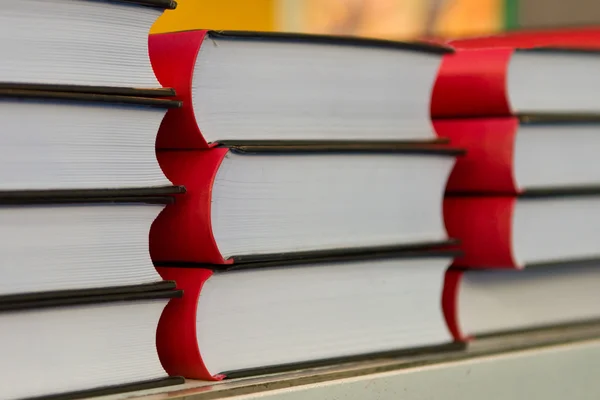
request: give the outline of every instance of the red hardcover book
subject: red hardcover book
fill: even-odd
[[[194,379],[213,380],[280,371],[373,357],[384,354],[431,350],[452,347],[451,335],[446,326],[441,305],[444,274],[454,253],[429,251],[418,253],[373,254],[356,257],[325,258],[317,261],[294,260],[260,263],[245,267],[211,269],[167,266],[157,268],[163,278],[177,282],[177,288],[184,291],[184,298],[172,299],[163,312],[157,331],[157,347],[162,365],[168,373]]]
[[[430,96],[443,55],[452,52],[451,48],[421,43],[405,43],[380,40],[294,34],[195,30],[149,35],[149,52],[156,76],[162,84],[173,88],[184,104],[182,108],[168,113],[158,134],[157,147],[163,149],[183,148],[202,149],[217,142],[297,140],[348,141],[427,141],[435,139],[429,115]]]
[[[442,206],[445,183],[455,161],[454,150],[435,147],[397,149],[389,153],[298,151],[284,147],[275,152],[271,146],[261,150],[244,151],[240,148],[215,148],[205,151],[158,152],[158,160],[166,176],[188,190],[164,210],[152,225],[150,237],[151,256],[154,262],[190,262],[212,264],[225,264],[295,256],[313,256],[322,252],[348,252],[354,249],[406,246],[411,247],[443,244],[449,241],[443,226]]]
[[[453,40],[448,43],[455,48],[473,48],[496,47],[529,48],[545,46],[577,47],[579,48],[600,49],[600,27],[579,27],[555,29],[535,30],[530,30],[510,32],[494,35]]]
[[[447,196],[444,202],[444,216],[447,230],[450,237],[459,239],[464,255],[456,258],[452,266],[471,268],[491,268],[512,269],[535,265],[543,265],[566,261],[598,259],[600,255],[597,244],[600,239],[600,197],[596,189],[589,192],[540,192],[522,196],[492,197],[471,196],[459,197]]]
[[[542,268],[532,268],[520,271],[512,270],[447,270],[442,302],[447,325],[456,340],[467,341],[482,335],[497,334],[557,326],[594,322],[600,318],[600,294],[597,288],[600,283],[600,270],[595,263],[564,262]]]
[[[557,48],[516,49],[499,47],[480,49],[464,49],[445,56],[432,94],[431,113],[433,118],[482,116],[487,117],[516,115],[566,113],[574,114],[596,113],[600,112],[600,102],[595,100],[595,95],[600,89],[600,79],[592,71],[600,66],[600,53],[590,50],[561,49]]]
[[[488,195],[511,195],[527,193],[588,189],[600,187],[600,170],[597,166],[597,156],[600,152],[600,140],[597,134],[600,122],[599,118],[590,116],[573,118],[550,116],[524,116],[520,117],[474,118],[435,120],[434,126],[439,136],[450,140],[452,146],[467,149],[466,155],[458,158],[455,166],[450,176],[446,190],[450,193],[484,193]]]

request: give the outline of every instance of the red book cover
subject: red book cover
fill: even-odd
[[[187,149],[200,149],[209,148],[199,129],[194,113],[192,98],[192,80],[197,57],[202,43],[206,35],[207,30],[192,30],[181,32],[153,34],[149,36],[149,54],[155,74],[161,85],[175,89],[178,97],[184,103],[181,108],[169,110],[161,124],[157,137],[156,148]]]
[[[456,269],[449,269],[446,273],[444,283],[442,298],[442,306],[445,320],[449,330],[456,341],[468,341],[472,339],[461,332],[458,310],[458,298],[463,271]]]
[[[207,370],[198,347],[196,319],[197,310],[200,293],[204,284],[213,274],[212,270],[197,268],[184,268],[156,267],[163,280],[175,281],[179,290],[184,290],[184,297],[172,299],[168,304],[162,314],[158,326],[156,344],[162,366],[170,376],[183,376],[187,378],[214,381],[222,379],[226,376],[220,375],[212,376]]]
[[[591,27],[579,27],[556,29],[536,30],[532,30],[509,32],[497,35],[461,39],[450,41],[449,44],[454,47],[459,49],[491,47],[502,47],[527,48],[551,46],[556,47],[574,47],[592,49],[600,49],[600,27]]]
[[[504,118],[482,118],[434,120],[434,127],[439,136],[450,140],[450,145],[466,149],[466,154],[458,159],[447,183],[446,192],[471,192],[505,194],[517,194],[520,190],[517,185],[514,173],[514,150],[519,121],[517,117],[506,117]]]
[[[516,201],[516,197],[475,197],[447,197],[444,201],[444,220],[449,236],[460,240],[463,254],[455,259],[453,266],[458,267],[481,268],[524,268],[515,261],[512,245],[512,228],[513,214]]]
[[[212,264],[227,264],[231,262],[224,259],[218,248],[213,234],[211,220],[211,209],[212,187],[218,169],[229,149],[225,148],[214,148],[209,151],[199,152],[192,151],[158,152],[157,157],[165,175],[175,182],[179,182],[186,187],[186,193],[177,197],[175,204],[165,208],[153,223],[150,233],[150,252],[154,262],[167,262],[181,260]]]
[[[507,91],[507,71],[509,62],[514,50],[507,48],[492,48],[486,49],[462,50],[450,55],[444,56],[432,94],[431,112],[432,118],[439,118],[461,116],[509,116],[513,114],[509,103]]]
[[[455,149],[435,147],[421,147],[421,157],[385,157],[385,163],[397,163],[380,174],[376,183],[366,175],[358,181],[355,174],[348,171],[349,167],[372,168],[374,159],[358,154],[343,154],[332,158],[314,146],[312,156],[300,155],[289,162],[295,162],[298,173],[294,179],[288,180],[287,175],[279,172],[287,159],[276,152],[268,156],[243,155],[243,147],[233,148],[216,147],[201,151],[157,151],[157,159],[165,174],[174,184],[186,187],[186,193],[180,195],[160,213],[151,226],[149,241],[152,260],[157,263],[181,262],[220,265],[292,258],[313,258],[340,253],[345,254],[440,246],[451,242],[444,229],[441,211],[445,183],[455,161]],[[360,197],[345,205],[345,215],[373,216],[377,221],[389,222],[391,217],[406,220],[407,224],[377,225],[369,221],[353,218],[343,230],[336,221],[339,201],[346,201],[349,190],[355,194],[364,183],[366,193],[378,192],[374,199]],[[318,199],[305,226],[298,227],[303,241],[297,241],[298,235],[286,237],[288,227],[303,221],[306,210],[296,214],[298,204],[304,204]],[[397,167],[408,173],[408,183],[424,181],[419,187],[407,183],[403,188],[389,193],[395,200],[389,200],[387,189],[398,178]],[[367,200],[386,209],[374,214],[365,211],[360,205]],[[331,186],[331,179],[346,179],[356,185],[343,185],[345,192]],[[435,212],[419,219],[414,219],[415,213],[421,213],[423,209]],[[257,146],[248,148],[268,155],[274,147],[263,149]],[[410,145],[407,150],[412,156],[420,149]],[[328,199],[332,196],[339,196],[323,206],[320,199]],[[328,235],[321,232],[323,223],[330,227]],[[272,233],[271,223],[279,226],[279,233]],[[426,171],[415,173],[431,163],[432,167]],[[406,200],[405,207],[398,207],[396,202]],[[271,240],[275,241],[273,249],[266,244]],[[276,243],[282,235],[286,242]],[[281,146],[278,152],[291,150]],[[227,203],[227,196],[237,201]],[[305,153],[308,147],[297,147]],[[266,168],[277,172],[269,175]],[[235,231],[238,220],[241,228]],[[217,206],[224,202],[227,208]],[[428,196],[424,202],[422,195]],[[347,232],[349,236],[339,236]]]
[[[584,49],[574,47],[555,47],[518,49],[506,47],[459,49],[453,54],[448,54],[444,56],[432,93],[430,111],[433,119],[464,117],[494,117],[518,115],[597,114],[599,109],[597,104],[591,100],[600,86],[595,80],[580,78],[600,66],[600,59],[598,50]]]
[[[294,126],[306,116],[310,120],[305,130],[306,140],[352,140],[362,134],[363,130],[346,120],[353,115],[365,123],[376,123],[386,128],[376,132],[374,140],[390,140],[390,135],[392,140],[429,141],[434,138],[430,128],[428,110],[431,90],[443,55],[453,51],[450,47],[421,43],[408,43],[371,39],[288,33],[211,31],[207,30],[191,30],[179,32],[151,34],[148,41],[150,59],[156,76],[162,86],[174,89],[183,107],[167,112],[158,132],[156,146],[160,149],[207,149],[213,142],[257,140],[305,140],[302,129],[285,129],[281,126]],[[396,73],[385,65],[390,59],[378,50],[399,52],[396,57],[414,57],[414,65],[399,61],[404,67]],[[395,84],[396,79],[404,79],[398,83],[403,88],[409,83],[414,96],[397,90],[391,97],[385,94],[389,84]],[[362,96],[344,95],[342,88],[353,91],[353,86],[371,101],[373,108],[367,111],[360,103]],[[348,51],[357,52],[355,60],[374,61],[354,68],[347,68],[352,56],[341,56]],[[215,120],[222,121],[222,113],[237,117],[237,127],[209,122]],[[342,54],[332,50],[332,57],[328,57],[324,69],[318,66],[323,51],[330,51],[334,45]],[[247,49],[240,49],[238,45],[218,44],[233,41],[247,43]],[[405,94],[411,98],[411,109],[403,107]],[[406,112],[409,127],[402,131],[406,119],[398,110]],[[355,102],[362,112],[357,114],[350,111]],[[228,75],[241,79],[239,84],[228,85],[238,80],[226,79]],[[368,81],[370,89],[366,91],[359,86]],[[291,52],[278,50],[283,43]],[[350,125],[337,127],[340,119]],[[223,61],[228,66],[239,66],[235,68],[220,67]],[[334,110],[328,105],[332,100],[337,105]],[[359,140],[370,141],[367,133]],[[326,85],[319,84],[324,78],[330,84]],[[283,106],[273,112],[273,107],[278,104]],[[371,76],[364,75],[364,71],[371,71]],[[340,116],[338,112],[347,113],[346,117]],[[401,107],[391,106],[395,101]],[[282,119],[273,118],[272,112]],[[290,82],[295,82],[292,86],[284,86]],[[267,66],[281,64],[278,68]],[[377,57],[385,57],[381,63]],[[245,102],[256,106],[248,107]]]
[[[331,299],[340,296],[336,290],[318,295],[323,285],[313,283],[323,275],[314,274],[315,265],[306,270],[306,274],[313,277],[305,281],[302,274],[291,272],[293,279],[279,281],[278,274],[272,275],[272,268],[266,269],[269,283],[275,285],[272,293],[264,286],[265,281],[242,273],[234,277],[271,294],[259,303],[250,298],[248,307],[239,306],[235,303],[245,301],[251,291],[240,293],[242,282],[233,286],[223,286],[226,295],[233,303],[215,301],[215,293],[221,289],[211,285],[230,272],[214,272],[208,269],[170,266],[156,267],[163,280],[177,281],[177,289],[184,292],[183,297],[171,300],[162,313],[157,330],[156,344],[162,366],[170,375],[212,381],[244,375],[260,375],[265,373],[306,368],[337,362],[345,362],[390,354],[390,351],[399,352],[418,350],[422,352],[449,350],[458,348],[451,342],[451,337],[443,321],[441,306],[441,285],[448,258],[436,265],[434,285],[424,284],[425,296],[421,292],[417,305],[399,310],[394,302],[383,301],[382,307],[401,314],[394,315],[395,321],[391,322],[384,317],[373,320],[369,315],[369,306],[365,311],[354,305],[346,306],[348,297],[344,294],[331,305]],[[381,347],[379,338],[369,338],[373,342],[365,345],[364,330],[360,329],[350,333],[343,329],[333,336],[329,335],[330,329],[320,328],[323,323],[324,314],[319,311],[316,318],[308,316],[315,308],[298,309],[303,304],[311,304],[322,303],[327,315],[345,326],[358,326],[365,321],[375,323],[370,328],[375,335],[384,328],[384,339],[399,331],[395,328],[388,330],[388,325],[402,327],[403,313],[408,317],[431,322],[422,322],[429,332],[424,341],[431,341],[431,345],[415,346],[401,340]],[[216,358],[213,345],[230,344],[232,340],[240,340],[244,348],[250,346],[251,357],[242,357],[254,364],[241,369],[228,369],[226,364],[235,365],[236,349],[228,353],[220,352]],[[247,319],[245,315],[250,312],[249,307],[256,309],[257,315],[273,312],[275,325],[281,321],[282,314],[289,313],[291,321],[298,321],[304,331],[298,333],[296,328],[284,324],[282,331],[268,325],[263,330],[260,319]],[[375,295],[381,291],[380,280],[369,277],[365,281],[365,293]],[[342,283],[349,294],[357,289],[356,284],[361,282],[360,271],[355,283],[350,276],[348,282]],[[415,279],[414,283],[404,283],[409,287],[422,283],[424,274],[412,279],[410,273],[399,278],[398,282]],[[291,290],[289,285],[296,287],[298,293],[292,296],[290,304],[281,289]],[[283,343],[275,343],[264,336],[271,336],[277,342],[277,335],[286,335]],[[342,269],[341,274],[355,269],[337,265],[325,268]],[[285,306],[281,305],[278,312],[270,306],[279,298]],[[380,270],[375,265],[375,271],[381,271],[383,279],[390,273],[387,266]],[[332,347],[322,343],[332,343],[335,355],[327,358],[320,355],[330,353]],[[413,328],[414,338],[420,341],[420,329]],[[212,322],[217,324],[219,332],[206,333],[213,327]],[[428,264],[419,264],[414,271],[423,269]],[[270,349],[272,345],[279,355],[275,356]],[[291,262],[286,266],[294,269],[295,262]],[[222,323],[230,317],[233,324]],[[263,352],[267,352],[265,360],[261,360]],[[356,347],[349,348],[348,344],[356,343]],[[210,304],[212,311],[208,311],[206,303]],[[294,355],[286,354],[288,348]],[[439,330],[435,337],[433,329]],[[210,314],[217,319],[208,319]],[[206,341],[207,336],[211,336],[211,341]],[[411,265],[414,260],[406,260]],[[400,273],[403,265],[398,265]],[[286,270],[279,271],[287,275]],[[373,353],[369,348],[377,349]]]

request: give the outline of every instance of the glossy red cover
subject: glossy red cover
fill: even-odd
[[[192,379],[210,380],[214,381],[224,379],[223,375],[212,376],[203,362],[196,335],[197,309],[201,290],[204,284],[213,274],[212,270],[197,268],[157,267],[157,271],[163,279],[177,282],[177,288],[184,291],[183,297],[171,299],[164,310],[158,323],[156,343],[159,357],[163,367],[170,376],[181,376]]]
[[[154,72],[162,86],[174,88],[178,99],[183,102],[183,107],[169,109],[160,127],[157,137],[156,145],[158,149],[206,149],[208,145],[201,133],[195,117],[192,96],[192,81],[198,54],[207,32],[206,30],[194,30],[180,32],[153,34],[149,36],[149,53]]]
[[[460,239],[463,256],[457,257],[452,265],[454,267],[483,268],[523,268],[516,263],[513,256],[512,243],[512,220],[516,197],[446,197],[444,201],[444,220],[449,237]]]
[[[186,193],[177,196],[174,204],[170,204],[161,212],[152,225],[150,232],[150,254],[154,262],[186,262],[220,264],[227,264],[231,262],[224,259],[219,250],[213,235],[211,220],[211,208],[212,188],[216,174],[225,156],[229,150],[225,148],[213,148],[208,150],[196,151],[162,151],[157,152],[158,161],[165,175],[176,185],[182,185],[186,187]]]
[[[591,49],[600,49],[600,27],[595,27],[578,27],[555,29],[518,31],[489,36],[461,39],[450,41],[449,44],[456,48],[506,47],[523,48],[528,48],[546,46],[555,46],[586,48]]]
[[[463,274],[461,270],[450,269],[446,272],[442,297],[442,306],[446,322],[449,329],[455,340],[462,341],[468,341],[472,339],[461,332],[459,319],[458,306],[458,297],[460,294],[460,284]]]
[[[449,138],[451,146],[466,149],[468,153],[458,158],[447,183],[447,192],[486,192],[492,194],[515,194],[519,191],[514,175],[514,149],[516,136],[519,125],[518,119],[514,117],[505,117],[503,118],[483,118],[434,120],[434,127],[439,137]]]
[[[465,116],[465,117],[482,116],[488,117],[495,116],[511,116],[512,112],[508,101],[506,76],[509,60],[514,50],[506,48],[493,48],[491,49],[462,50],[444,56],[432,94],[431,109],[431,114],[433,118]]]

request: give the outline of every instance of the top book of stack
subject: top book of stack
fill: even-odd
[[[158,149],[202,149],[214,144],[237,144],[253,142],[327,141],[346,142],[431,142],[437,139],[431,125],[429,109],[431,93],[443,55],[453,52],[450,48],[421,43],[405,43],[379,40],[296,34],[252,32],[231,32],[199,30],[150,35],[149,50],[154,71],[163,86],[174,88],[183,104],[181,109],[168,111],[158,135],[157,144]]]
[[[2,6],[3,11],[0,15],[0,88],[27,89],[143,96],[155,96],[172,95],[172,90],[162,88],[154,74],[148,54],[148,34],[152,25],[165,9],[175,8],[176,3],[171,0],[18,0]]]

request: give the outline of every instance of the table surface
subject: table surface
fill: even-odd
[[[187,381],[184,385],[102,397],[103,400],[204,400],[224,398],[241,399],[358,399],[448,399],[467,400],[472,399],[547,400],[600,399],[600,323],[508,334],[479,339],[470,343],[466,350],[437,354],[416,355],[394,358],[383,358],[277,374],[216,382]]]

